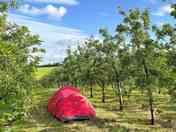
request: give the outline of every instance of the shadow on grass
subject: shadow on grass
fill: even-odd
[[[44,89],[42,92],[38,91],[34,94],[34,98],[35,106],[31,111],[31,118],[26,123],[22,123],[18,125],[19,130],[21,130],[20,128],[27,130],[32,132],[32,130],[42,132],[81,132],[82,129],[85,132],[91,131],[98,130],[94,132],[124,132],[129,131],[131,132],[131,129],[136,132],[136,131],[143,129],[143,127],[148,128],[150,128],[149,124],[150,122],[148,116],[149,115],[144,115],[149,112],[145,109],[141,109],[146,106],[145,105],[141,108],[140,104],[146,104],[146,102],[144,98],[141,102],[141,97],[135,96],[130,97],[130,100],[132,97],[132,101],[127,103],[124,109],[126,111],[122,112],[121,113],[118,109],[118,103],[116,99],[111,97],[112,96],[108,96],[106,103],[102,103],[101,100],[101,96],[96,96],[93,98],[89,98],[90,100],[97,110],[97,116],[94,120],[77,122],[71,123],[63,123],[54,118],[47,110],[47,103],[48,99],[52,96],[56,89],[46,90]],[[166,122],[169,118],[173,118],[175,117],[175,113],[174,111],[176,107],[168,105],[168,106],[163,102],[159,102],[162,108],[162,111],[168,111],[166,112],[160,113],[161,117],[161,120],[166,119]],[[167,123],[163,122],[157,122],[161,127],[166,128],[170,128],[173,126],[163,126]]]

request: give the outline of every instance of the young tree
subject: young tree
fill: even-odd
[[[169,89],[169,92],[173,98],[173,99],[175,98],[176,90],[175,83],[176,85],[176,79],[175,81],[176,75],[176,63],[175,59],[176,55],[176,32],[174,27],[169,24],[164,24],[163,26],[159,28],[155,27],[156,37],[157,35],[157,40],[161,43],[163,51],[167,59],[166,66],[167,64],[167,71],[165,71],[165,78],[162,78],[166,80],[167,81],[162,81],[161,84],[165,87]],[[162,83],[165,82],[164,84]]]
[[[26,113],[27,107],[28,109],[27,105],[30,100],[30,95],[31,91],[35,85],[34,76],[34,72],[40,58],[31,54],[36,53],[42,51],[44,51],[35,47],[41,42],[38,35],[31,35],[30,31],[26,27],[8,23],[6,19],[7,17],[7,13],[9,6],[9,4],[5,2],[1,2],[3,3],[0,3],[0,10],[1,14],[0,19],[0,92],[0,109],[4,112],[0,114],[0,118],[5,120],[5,122],[8,121],[13,121],[24,116]]]
[[[102,101],[104,104],[106,99],[105,94],[105,87],[107,86],[108,80],[108,65],[106,61],[105,60],[105,56],[106,56],[103,51],[102,53],[102,48],[103,44],[98,40],[97,40],[92,37],[85,43],[84,63],[85,61],[86,65],[84,70],[87,72],[85,72],[85,76],[88,84],[90,85],[91,89],[91,95],[92,97],[93,88],[93,84],[97,83],[102,89]]]
[[[128,13],[121,12],[124,17],[123,23],[120,26],[122,32],[126,33],[127,41],[129,41],[129,45],[131,45],[131,49],[134,57],[133,60],[133,65],[135,66],[136,72],[134,76],[134,77],[138,83],[136,83],[138,87],[139,86],[147,91],[147,96],[149,99],[149,105],[151,117],[151,123],[153,126],[155,122],[154,109],[154,98],[153,91],[159,86],[160,80],[164,75],[162,72],[165,71],[166,58],[161,49],[161,45],[160,44],[154,36],[153,38],[152,31],[152,27],[148,11],[146,10],[142,12],[137,9],[133,10],[129,10],[131,11]]]
[[[96,43],[96,39],[95,41],[93,37],[92,37],[86,41],[84,46],[78,46],[77,56],[79,64],[80,72],[79,70],[80,74],[80,80],[82,80],[82,82],[86,85],[90,87],[90,97],[93,98],[93,86],[94,86],[96,82],[95,73],[94,75],[95,71],[95,60],[96,52],[95,48],[92,48],[93,43]]]
[[[112,78],[112,82],[114,82],[116,90],[119,100],[119,109],[122,110],[123,110],[123,101],[124,87],[123,82],[129,78],[129,73],[130,73],[129,69],[130,65],[129,57],[130,59],[129,47],[125,44],[128,44],[125,42],[123,34],[121,32],[117,31],[117,33],[114,37],[105,29],[101,29],[100,32],[103,38],[103,44],[102,51],[105,55],[105,59],[108,64],[108,69],[110,74],[110,78]]]

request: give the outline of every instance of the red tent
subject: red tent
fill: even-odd
[[[83,119],[89,119],[95,117],[96,115],[95,109],[93,107],[90,103],[85,97],[80,94],[80,90],[78,88],[71,86],[64,86],[56,92],[54,96],[49,100],[48,107],[48,111],[54,115],[54,116],[62,121],[78,120]]]

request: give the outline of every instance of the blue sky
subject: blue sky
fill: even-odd
[[[174,23],[174,21],[169,15],[171,9],[169,3],[163,2],[159,0],[23,0],[20,7],[17,9],[11,9],[9,13],[9,18],[8,16],[9,21],[14,22],[20,25],[28,26],[32,33],[40,35],[42,40],[44,41],[42,47],[46,49],[46,53],[43,57],[42,64],[46,63],[61,62],[66,55],[66,50],[69,46],[75,48],[79,40],[83,40],[92,34],[96,36],[100,27],[106,27],[113,33],[117,24],[120,23],[122,19],[119,14],[118,16],[117,7],[120,6],[127,11],[133,8],[138,8],[142,9],[147,8],[151,11],[151,17],[154,24],[160,25],[164,22]]]

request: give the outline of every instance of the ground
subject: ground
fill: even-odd
[[[74,122],[65,124],[52,117],[52,115],[47,112],[47,107],[48,99],[54,94],[57,89],[55,88],[38,88],[33,91],[33,104],[34,106],[31,111],[31,116],[26,119],[26,121],[20,121],[15,123],[11,126],[6,127],[5,131],[12,132],[139,132],[143,131],[150,132],[176,132],[176,129],[172,128],[176,126],[176,105],[172,104],[169,100],[169,96],[166,94],[161,94],[155,93],[156,118],[157,120],[155,125],[153,126],[149,124],[149,117],[150,119],[149,112],[147,106],[147,97],[141,95],[139,91],[134,91],[131,95],[129,101],[127,97],[125,99],[125,107],[123,112],[118,111],[118,103],[116,99],[112,88],[108,87],[106,94],[106,103],[101,103],[101,88],[95,86],[96,90],[94,90],[94,97],[92,98],[89,97],[89,88],[82,88],[82,94],[89,98],[89,99],[96,109],[97,115],[96,119],[89,121]]]
[[[50,68],[46,67],[37,68],[40,69],[36,71],[35,74],[36,79],[39,79],[46,75],[47,75],[56,67],[48,67]]]

